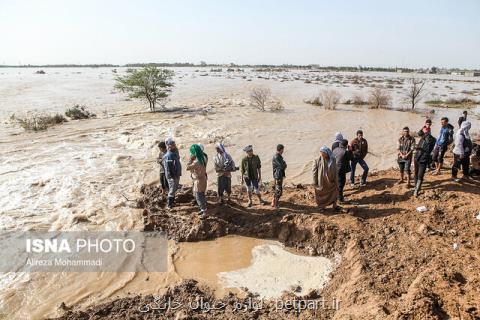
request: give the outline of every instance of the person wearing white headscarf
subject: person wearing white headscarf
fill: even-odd
[[[231,191],[232,193],[231,184],[231,172],[234,172],[236,170],[234,162],[232,158],[227,152],[223,144],[217,142],[216,147],[217,154],[215,155],[214,164],[215,170],[217,174],[218,197],[220,203],[224,203],[223,197],[225,192],[227,195],[227,201],[230,201]]]
[[[313,182],[315,189],[315,197],[318,207],[323,210],[327,206],[331,204],[335,210],[341,209],[337,206],[338,192],[338,177],[336,160],[331,150],[324,145],[320,150],[318,157],[314,160],[313,169]]]
[[[335,140],[333,141],[331,150],[333,151],[335,149],[340,146],[344,138],[342,133],[341,132],[337,132],[335,135]]]
[[[468,179],[469,175],[470,157],[472,150],[473,146],[469,131],[471,127],[471,123],[468,121],[464,121],[455,136],[455,146],[453,150],[454,158],[454,163],[452,167],[452,178],[458,182],[459,180],[457,177],[459,168],[462,168],[464,178]]]

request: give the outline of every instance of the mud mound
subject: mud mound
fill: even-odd
[[[314,215],[317,209],[313,206],[313,190],[309,187],[304,186],[286,189],[285,201],[281,202],[284,208],[281,212],[277,212],[268,205],[257,205],[251,208],[246,208],[244,204],[246,195],[240,186],[234,187],[231,201],[223,205],[216,205],[216,192],[207,192],[208,208],[208,216],[204,219],[199,219],[198,211],[190,188],[182,188],[177,199],[176,206],[173,210],[165,210],[166,200],[160,193],[160,189],[155,186],[146,186],[142,189],[143,197],[137,202],[144,207],[143,215],[144,217],[145,231],[157,230],[166,231],[169,237],[178,241],[196,241],[213,239],[230,234],[269,239],[278,239],[288,246],[297,248],[311,255],[321,254],[331,256],[336,252],[343,250],[352,233],[345,225],[341,231],[335,220],[325,216]],[[350,222],[355,224],[355,218]],[[267,191],[267,196],[271,192]]]
[[[179,241],[197,241],[233,234],[262,238],[276,239],[309,255],[342,256],[327,286],[318,294],[328,302],[334,298],[340,301],[339,309],[326,311],[315,314],[310,309],[292,313],[272,309],[269,301],[262,309],[245,313],[231,312],[229,308],[200,312],[183,309],[155,314],[141,314],[136,311],[145,302],[152,301],[153,297],[139,297],[123,299],[82,312],[69,312],[62,319],[97,319],[98,311],[108,319],[130,318],[135,319],[220,319],[271,319],[288,318],[383,319],[480,319],[480,221],[476,217],[480,209],[480,181],[453,182],[448,175],[427,176],[422,194],[416,199],[412,197],[413,190],[397,183],[397,171],[374,172],[366,188],[354,188],[346,191],[348,213],[337,213],[329,210],[320,213],[314,204],[312,186],[302,185],[285,187],[279,213],[269,206],[257,205],[251,208],[245,208],[246,196],[240,187],[235,188],[231,203],[220,205],[215,204],[215,195],[212,191],[207,197],[209,202],[208,216],[202,220],[198,218],[191,191],[187,188],[183,189],[176,208],[170,211],[163,210],[165,202],[156,187],[145,187],[139,203],[144,209],[145,230],[166,230],[170,237]],[[201,296],[211,302],[215,302],[207,289],[201,289],[196,283],[188,282],[179,287],[171,288],[166,294],[186,302]],[[230,294],[222,300],[227,304],[244,299]],[[421,206],[427,207],[427,211],[422,213],[415,209]],[[265,198],[270,198],[269,190]]]
[[[318,319],[325,318],[330,312],[331,305],[323,304],[317,293],[313,292],[303,298],[295,297],[286,294],[275,302],[262,300],[251,294],[247,294],[243,297],[230,294],[221,299],[216,299],[210,289],[201,285],[194,280],[185,280],[181,284],[167,290],[163,296],[140,296],[120,299],[79,312],[68,311],[58,320],[73,320],[86,319],[90,320],[103,319],[109,320],[118,319],[217,319]],[[316,303],[317,309],[312,308],[301,312],[300,309],[307,309],[306,303]]]

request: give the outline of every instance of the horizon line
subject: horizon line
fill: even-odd
[[[253,68],[276,68],[319,69],[341,69],[345,71],[353,70],[382,71],[402,70],[404,71],[431,70],[435,68],[439,70],[476,71],[480,71],[480,69],[475,68],[445,67],[439,67],[435,66],[427,67],[413,67],[383,66],[365,66],[359,65],[355,66],[343,65],[322,65],[313,63],[309,64],[247,64],[225,63],[202,63],[180,62],[169,63],[165,62],[154,62],[142,63],[137,62],[133,63],[118,64],[104,63],[91,63],[81,64],[71,63],[49,64],[0,64],[0,68],[50,68],[73,67],[142,67],[146,66],[175,67],[230,67]]]

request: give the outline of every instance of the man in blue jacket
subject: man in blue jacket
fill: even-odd
[[[444,156],[447,150],[449,144],[453,143],[453,125],[449,124],[449,120],[446,116],[441,119],[441,124],[442,126],[433,151],[433,160],[435,163],[435,170],[434,174],[436,175],[440,174],[441,169],[444,161]]]
[[[163,159],[164,163],[165,173],[168,183],[169,190],[168,193],[168,197],[167,208],[171,209],[174,203],[176,191],[178,190],[179,186],[179,182],[182,172],[182,170],[179,153],[174,140],[172,138],[168,138],[165,142],[168,150]]]

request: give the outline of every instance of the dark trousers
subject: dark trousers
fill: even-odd
[[[279,200],[283,193],[283,178],[281,179],[275,179],[274,184],[274,195],[275,199]]]
[[[423,181],[426,169],[427,169],[428,163],[429,162],[415,162],[415,184],[418,180]]]
[[[162,190],[168,190],[169,188],[167,178],[166,179],[165,173],[161,172],[163,173],[160,173],[160,183]]]
[[[465,155],[461,160],[460,155],[454,154],[454,163],[452,167],[452,175],[455,179],[457,177],[458,171],[461,167],[462,169],[464,177],[469,175],[470,157],[470,156]]]
[[[358,165],[359,163],[363,170],[363,173],[361,179],[361,183],[366,183],[367,176],[368,174],[369,168],[367,164],[364,159],[355,159],[351,161],[351,168],[350,181],[353,185],[355,182],[355,174],[357,163]]]
[[[344,172],[339,172],[338,175],[338,179],[339,185],[338,189],[339,193],[339,199],[342,200],[343,200],[344,196],[343,197],[343,192],[346,182],[346,173]]]

